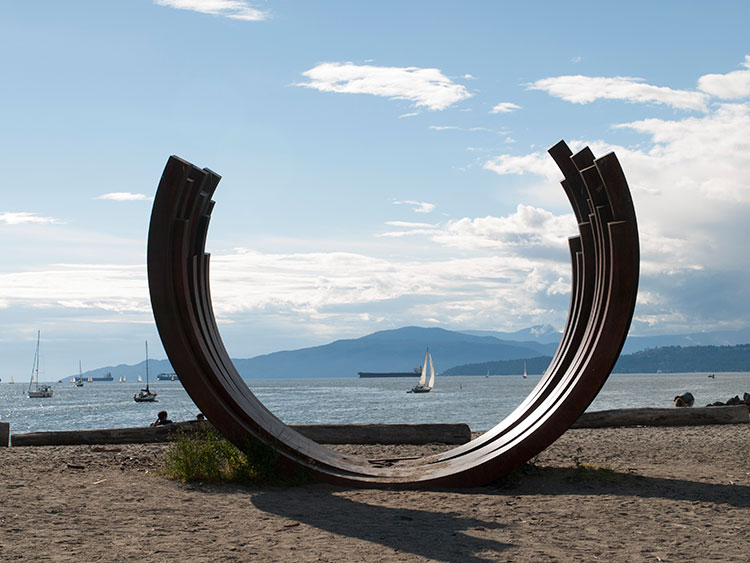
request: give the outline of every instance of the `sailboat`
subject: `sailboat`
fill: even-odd
[[[524,379],[527,378],[527,372],[526,363],[524,360],[524,369],[523,376],[522,376]]]
[[[29,398],[47,398],[53,396],[53,390],[51,386],[47,385],[39,385],[38,376],[39,378],[39,361],[40,331],[38,331],[37,343],[29,388],[27,392]],[[36,386],[32,388],[35,382]]]
[[[427,393],[433,389],[435,382],[435,372],[431,355],[428,347],[426,354],[420,377],[418,384],[408,391],[408,393]],[[430,374],[429,381],[427,379],[428,365]]]
[[[11,375],[10,379],[9,384],[14,384],[15,382],[14,383],[14,379]]]
[[[82,369],[81,362],[79,359],[79,374],[78,378],[73,378],[73,382],[76,387],[83,387],[84,384],[82,374]]]
[[[149,384],[149,377],[148,354],[148,345],[146,340],[146,385],[145,389],[138,390],[138,393],[134,394],[134,401],[139,402],[155,402],[156,400],[157,393],[150,391]]]

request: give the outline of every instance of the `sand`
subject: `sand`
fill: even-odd
[[[0,448],[0,561],[386,561],[438,561],[461,562],[500,561],[750,561],[750,425],[696,427],[571,430],[534,460],[529,469],[498,485],[473,489],[420,491],[360,490],[318,484],[290,487],[185,484],[169,480],[158,473],[165,445],[33,447]],[[341,447],[377,457],[425,452],[431,447]]]

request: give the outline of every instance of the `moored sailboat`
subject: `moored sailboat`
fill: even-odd
[[[526,363],[524,360],[524,371],[522,376],[524,379],[527,378],[527,372]]]
[[[426,393],[432,390],[435,384],[435,371],[431,355],[428,347],[426,354],[424,363],[418,384],[408,391],[408,393]],[[427,381],[428,365],[430,375]]]
[[[45,384],[40,385],[38,380],[39,376],[39,363],[40,359],[39,355],[40,341],[40,332],[38,330],[37,343],[29,388],[27,394],[29,398],[48,398],[53,396],[53,390],[51,386]]]
[[[81,360],[79,360],[79,375],[77,378],[73,378],[73,382],[76,387],[83,387],[84,384],[82,374],[82,367]]]
[[[155,402],[156,400],[157,393],[150,390],[149,385],[149,377],[148,354],[148,345],[146,340],[146,387],[138,391],[133,397],[135,402]]]

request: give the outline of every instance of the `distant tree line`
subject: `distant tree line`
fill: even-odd
[[[653,373],[728,372],[750,372],[750,343],[732,346],[671,346],[648,349],[631,354],[620,356],[612,373]],[[444,371],[441,375],[518,375],[523,373],[525,364],[528,375],[544,373],[552,358],[549,356],[540,356],[531,358],[486,362],[456,366]]]

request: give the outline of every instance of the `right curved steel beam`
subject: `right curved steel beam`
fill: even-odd
[[[209,256],[204,249],[212,205],[211,198],[221,178],[209,169],[200,169],[176,157],[169,158],[157,191],[151,218],[148,247],[148,273],[153,312],[165,350],[185,389],[214,426],[240,447],[254,439],[272,445],[280,453],[280,470],[292,471],[303,468],[322,481],[358,486],[418,487],[469,486],[485,484],[509,472],[547,447],[572,425],[592,401],[611,372],[625,340],[635,306],[639,268],[639,248],[636,218],[627,183],[614,153],[596,160],[588,148],[574,155],[562,141],[548,151],[563,173],[563,186],[578,222],[579,235],[570,239],[572,270],[571,305],[561,342],[547,370],[529,396],[504,420],[475,440],[441,454],[386,467],[373,461],[333,451],[302,436],[273,415],[251,392],[234,367],[222,343],[212,309],[209,285]]]

